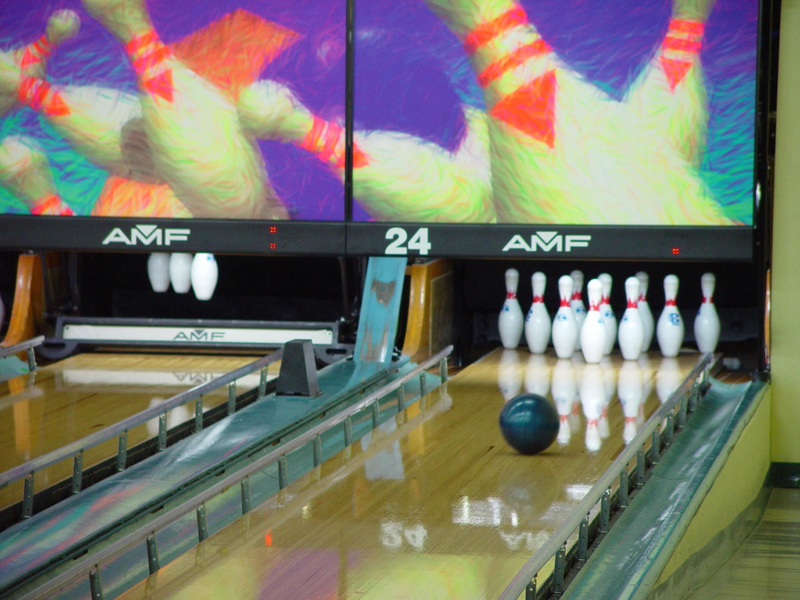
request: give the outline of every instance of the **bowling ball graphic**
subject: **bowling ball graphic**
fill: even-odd
[[[549,447],[556,439],[559,429],[559,418],[555,405],[541,395],[525,393],[517,396],[505,404],[500,414],[499,423],[502,434],[507,443],[522,454],[533,455],[541,452]]]

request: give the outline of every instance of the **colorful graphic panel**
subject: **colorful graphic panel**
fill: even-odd
[[[755,92],[758,0],[622,0],[612,3],[601,0],[422,0],[411,2],[374,1],[357,3],[355,41],[354,218],[363,221],[603,225],[752,225],[753,219]]]
[[[345,1],[301,0],[84,0],[44,1],[5,3],[0,23],[0,213],[23,214],[260,219],[343,220],[344,214]]]

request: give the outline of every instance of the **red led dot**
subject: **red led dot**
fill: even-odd
[[[270,243],[270,249],[275,249],[277,248],[277,244],[275,243]]]
[[[680,249],[678,248],[672,248],[672,254],[675,255],[679,255],[680,253]]]
[[[272,234],[277,233],[277,227],[275,226],[270,226],[269,230],[270,231],[268,232]]]

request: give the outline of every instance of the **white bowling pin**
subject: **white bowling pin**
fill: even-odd
[[[171,283],[174,291],[180,294],[187,293],[191,286],[191,272],[193,256],[188,253],[172,253],[170,258],[169,271]]]
[[[602,293],[602,283],[597,279],[593,279],[587,284],[588,300],[590,306],[580,332],[581,342],[581,347],[585,362],[591,364],[598,364],[603,357],[606,345],[606,328],[600,308]]]
[[[573,279],[566,275],[559,278],[558,284],[560,299],[560,305],[553,322],[552,329],[552,339],[556,354],[560,358],[570,358],[575,350],[579,332],[575,314],[571,306],[571,301],[573,286]]]
[[[546,285],[546,276],[540,272],[535,272],[532,277],[533,301],[530,309],[525,319],[525,333],[526,339],[530,352],[534,354],[540,354],[544,353],[550,340],[551,328],[551,320],[544,303],[544,296]]]
[[[570,275],[573,280],[573,291],[570,304],[573,310],[577,325],[578,334],[586,317],[586,310],[582,298],[582,292],[584,281],[584,276],[582,271],[578,270],[573,270]],[[575,350],[581,350],[580,338],[579,334],[576,339],[576,343]]]
[[[197,253],[192,261],[191,274],[191,282],[193,290],[197,299],[203,301],[210,300],[216,287],[218,279],[218,266],[213,254],[207,253]]]
[[[610,355],[613,349],[616,340],[617,330],[617,322],[610,304],[610,296],[612,285],[612,278],[608,273],[604,273],[597,276],[602,285],[602,293],[600,311],[602,312],[607,334],[604,351],[604,355]]]
[[[498,319],[498,327],[503,347],[507,349],[514,349],[518,347],[522,335],[524,324],[522,311],[517,298],[517,292],[519,280],[519,272],[515,269],[508,269],[505,274],[506,292],[506,299],[504,303]]]
[[[701,278],[701,285],[703,297],[701,306],[694,322],[694,333],[698,348],[703,353],[714,352],[718,343],[720,332],[720,321],[714,304],[713,297],[715,285],[715,276],[711,273],[704,273]]]
[[[669,275],[664,278],[665,306],[657,322],[656,334],[659,346],[663,357],[676,357],[680,350],[684,335],[684,324],[677,306],[677,296],[679,284],[679,278],[674,275]]]
[[[638,308],[639,289],[640,285],[637,277],[630,277],[626,279],[625,286],[627,301],[627,306],[619,326],[619,344],[623,358],[632,361],[637,360],[642,351],[644,332],[644,326]]]
[[[501,356],[498,371],[498,387],[505,400],[508,401],[518,395],[522,386],[522,374],[519,367],[518,354],[516,350],[512,349],[504,349]]]
[[[625,422],[623,433],[623,439],[626,444],[631,442],[637,432],[637,419],[639,412],[639,408],[644,398],[642,372],[638,362],[630,361],[625,361],[620,368],[617,392],[623,411]]]
[[[644,332],[642,352],[647,353],[651,345],[655,327],[654,319],[647,298],[647,294],[649,282],[649,276],[645,271],[636,272],[636,276],[640,284],[640,288],[638,306],[639,312],[644,328]]]
[[[161,293],[168,291],[170,284],[170,253],[153,253],[148,257],[147,268],[148,275],[153,291]]]
[[[558,438],[559,443],[567,443],[571,435],[571,430],[569,419],[573,403],[577,394],[577,385],[574,366],[570,360],[559,359],[553,369],[552,378],[552,396],[555,403],[559,416],[560,424]]]
[[[547,359],[541,354],[530,355],[525,369],[524,388],[526,392],[540,395],[544,397],[548,395],[550,383],[550,368],[547,363]]]

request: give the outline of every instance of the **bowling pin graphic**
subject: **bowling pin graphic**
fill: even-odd
[[[639,408],[644,399],[643,390],[642,371],[637,361],[624,361],[620,369],[617,391],[618,397],[622,406],[625,423],[623,431],[623,439],[626,444],[630,443],[637,433],[637,419],[639,412]]]
[[[677,356],[682,345],[684,334],[684,324],[677,306],[677,298],[679,283],[678,277],[674,275],[667,275],[664,280],[665,306],[659,318],[656,329],[656,335],[662,356],[669,358]]]
[[[644,331],[642,351],[644,353],[648,352],[651,344],[654,333],[655,325],[653,316],[647,300],[647,294],[649,282],[649,276],[645,271],[636,272],[636,276],[640,284],[640,291],[638,305],[639,313],[643,323]]]
[[[270,186],[262,155],[254,139],[244,131],[234,101],[219,88],[199,75],[175,56],[161,40],[154,29],[144,0],[82,0],[85,10],[106,28],[123,46],[130,59],[135,72],[141,109],[141,122],[159,171],[181,202],[197,217],[219,217],[219,208],[240,218],[268,218],[289,219],[289,214]],[[214,209],[209,208],[209,197],[214,199]]]
[[[604,273],[597,276],[602,285],[602,293],[600,309],[603,315],[604,322],[606,329],[606,344],[604,350],[604,355],[610,355],[613,349],[616,340],[617,330],[617,323],[616,318],[610,305],[610,295],[612,287],[612,278],[608,273]]]
[[[515,269],[508,269],[505,274],[506,292],[506,299],[501,310],[498,320],[498,327],[502,344],[505,349],[514,349],[518,347],[522,335],[524,324],[523,315],[517,297],[517,292],[519,280],[519,272]]]
[[[72,216],[75,214],[68,205],[62,201],[58,194],[47,157],[31,138],[17,136],[7,136],[0,145],[0,183],[26,205],[32,215],[44,215]]]
[[[598,364],[587,364],[584,369],[579,390],[580,400],[587,423],[585,442],[588,450],[593,451],[599,450],[601,445],[601,437],[599,424],[605,399],[604,373]],[[588,316],[587,321],[592,317]]]
[[[160,293],[168,291],[170,284],[170,263],[171,261],[169,253],[153,253],[148,257],[147,267],[148,275],[153,291]]]
[[[703,296],[701,306],[694,322],[694,333],[699,351],[703,353],[713,353],[716,348],[720,334],[720,321],[714,304],[713,297],[715,286],[715,276],[711,273],[704,273],[701,278],[701,287]]]
[[[546,397],[550,388],[550,369],[546,357],[540,354],[530,355],[525,369],[524,388],[526,392],[540,395]]]
[[[571,429],[569,421],[569,417],[572,409],[572,405],[577,395],[577,385],[574,366],[570,360],[563,359],[559,359],[553,369],[552,376],[552,396],[556,406],[560,422],[559,431],[557,439],[559,443],[564,444],[569,442],[571,434]]]
[[[525,319],[525,336],[530,352],[534,354],[540,354],[544,353],[550,340],[551,328],[551,320],[544,303],[544,296],[546,285],[546,277],[544,273],[540,272],[535,272],[532,277],[533,301],[530,309]]]
[[[586,317],[586,311],[582,297],[582,292],[584,281],[584,276],[582,271],[578,270],[573,270],[570,274],[573,280],[573,289],[572,298],[570,303],[574,313],[577,325],[578,335],[576,339],[576,344],[575,349],[576,351],[581,349],[579,332]]]
[[[606,345],[606,328],[600,308],[600,303],[602,296],[602,285],[599,279],[592,279],[587,286],[589,309],[580,332],[581,342],[581,348],[585,362],[591,364],[598,364],[603,357]]]
[[[630,277],[626,279],[625,286],[627,302],[627,306],[619,326],[619,333],[618,338],[621,351],[623,358],[627,361],[633,361],[637,360],[641,353],[643,344],[644,332],[644,326],[638,309],[639,287],[640,285],[637,277]]]
[[[505,400],[509,401],[519,394],[522,387],[523,377],[519,365],[519,356],[517,351],[513,349],[504,349],[501,356],[498,368],[498,387]]]
[[[188,253],[172,253],[170,259],[169,272],[173,289],[176,293],[183,294],[188,292],[191,286],[191,274],[193,255]]]
[[[198,300],[205,301],[210,300],[216,287],[218,279],[218,266],[213,254],[207,253],[197,253],[194,257],[191,268],[191,283],[194,293]]]
[[[573,279],[566,275],[559,278],[558,284],[560,299],[560,305],[553,322],[552,329],[552,338],[557,358],[570,358],[574,352],[578,335],[578,327],[573,309],[570,304],[573,290]]]

